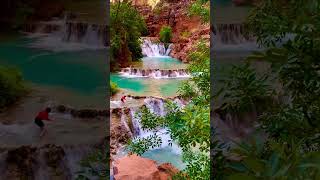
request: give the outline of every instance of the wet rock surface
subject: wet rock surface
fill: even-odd
[[[79,166],[77,167],[80,168],[80,160],[85,157],[88,152],[98,148],[106,148],[105,144],[109,141],[105,138],[99,144],[92,146],[59,146],[52,144],[47,144],[40,147],[28,145],[15,148],[11,148],[3,151],[1,155],[5,157],[0,163],[4,165],[0,172],[2,175],[0,179],[11,180],[43,180],[41,179],[56,180],[61,179],[65,180],[69,180],[73,179],[78,175],[75,171],[75,166]],[[76,160],[73,156],[77,156]]]
[[[6,167],[6,172],[5,177],[8,179],[23,179],[27,180],[28,179],[32,179],[35,177],[34,170],[36,168],[36,158],[38,154],[37,149],[33,147],[27,146],[22,146],[22,147],[15,149],[9,150],[7,154],[7,157],[5,161]]]

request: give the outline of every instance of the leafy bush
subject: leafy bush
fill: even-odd
[[[209,22],[210,18],[210,1],[208,0],[196,0],[194,3],[193,2],[189,8],[189,12],[188,12],[190,16],[196,15],[201,17],[202,21],[207,22]]]
[[[187,38],[190,37],[191,34],[192,33],[186,30],[182,32],[181,32],[180,36],[183,38]]]
[[[110,90],[111,96],[115,95],[119,90],[118,85],[116,83],[112,82],[110,82]]]
[[[26,93],[27,90],[21,73],[16,69],[9,68],[1,66],[0,67],[0,109],[5,107],[15,102]]]
[[[255,140],[249,143],[243,143],[239,144],[232,152],[244,158],[239,162],[234,162],[229,164],[229,168],[234,170],[234,173],[229,174],[227,179],[233,180],[234,179],[249,179],[247,180],[264,179],[319,179],[320,175],[320,169],[319,165],[320,159],[320,152],[304,152],[303,149],[304,139],[298,141],[294,140],[295,143],[283,143],[272,140],[266,142],[262,142],[259,138],[256,137]]]
[[[163,26],[160,31],[159,36],[160,34],[160,41],[163,43],[169,43],[171,42],[172,34],[172,28],[169,26]]]

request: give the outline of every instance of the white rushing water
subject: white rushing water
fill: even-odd
[[[155,43],[151,41],[151,40],[147,38],[142,38],[143,42],[141,48],[142,46],[142,53],[144,56],[151,57],[168,57],[170,55],[172,44],[169,45],[167,49],[166,49],[164,44],[162,43]]]
[[[157,79],[168,78],[190,78],[190,74],[188,73],[186,69],[174,69],[170,70],[164,69],[165,70],[155,69],[147,69],[129,68],[124,68],[118,73],[123,76],[129,78],[145,77]]]
[[[161,138],[162,142],[161,146],[160,147],[156,147],[150,150],[158,149],[162,149],[166,148],[170,150],[172,154],[181,155],[182,152],[181,149],[176,143],[172,142],[172,145],[170,145],[171,139],[170,135],[167,129],[165,128],[159,128],[154,131],[147,130],[142,128],[141,120],[137,114],[139,108],[135,108],[130,108],[129,118],[131,119],[132,125],[133,126],[132,133],[133,137],[138,138],[145,138],[155,133]],[[163,99],[151,98],[146,98],[144,101],[146,106],[150,111],[151,112],[159,116],[165,116],[166,114],[165,104]],[[179,99],[177,98],[173,100],[178,106],[178,107],[183,108],[185,104]],[[124,120],[125,116],[124,112],[122,112],[121,121],[123,122],[127,122],[128,124],[128,120]],[[127,129],[129,129],[128,125],[126,125]]]
[[[95,24],[87,22],[68,21],[65,17],[64,19],[53,20],[51,21],[41,22],[34,24],[28,25],[32,27],[25,28],[25,34],[30,38],[35,40],[30,44],[30,47],[55,51],[74,51],[90,49],[92,50],[105,49],[106,36],[106,32],[107,28],[105,25]]]
[[[215,34],[211,34],[213,41],[213,49],[217,51],[252,51],[259,50],[260,48],[258,44],[256,42],[256,38],[251,35],[247,35],[245,27],[244,24],[217,24],[215,30]]]

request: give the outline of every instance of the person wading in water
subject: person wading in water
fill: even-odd
[[[35,123],[35,124],[39,126],[41,130],[40,137],[42,137],[47,131],[45,127],[45,123],[44,125],[43,120],[51,121],[53,120],[49,119],[49,113],[51,112],[51,108],[47,108],[43,111],[39,112],[34,121]]]

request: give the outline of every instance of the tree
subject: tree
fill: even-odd
[[[124,2],[119,2],[111,3],[110,8],[110,24],[111,30],[110,28],[111,46],[111,70],[114,70],[117,66],[124,67],[128,65],[132,61],[136,61],[142,58],[141,41],[140,39],[141,35],[147,31],[145,22],[143,18],[136,9],[132,6],[130,2],[122,1]]]
[[[27,93],[27,88],[23,79],[21,72],[15,69],[6,67],[0,66],[0,110],[14,103],[20,98]]]
[[[171,42],[172,34],[172,28],[169,26],[163,26],[160,31],[159,36],[160,34],[160,41],[163,43],[167,44]]]

